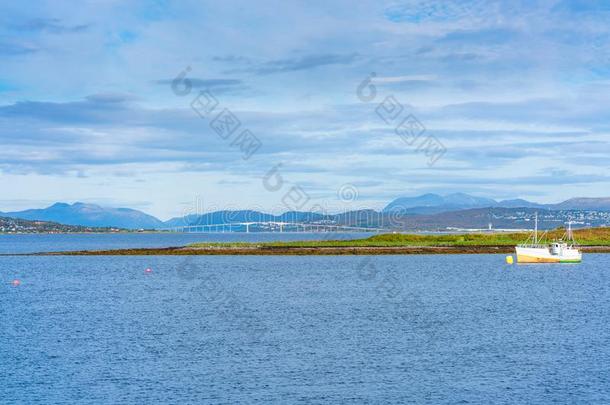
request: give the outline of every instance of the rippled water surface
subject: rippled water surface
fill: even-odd
[[[502,255],[451,255],[443,256],[311,257],[214,256],[180,257],[0,257],[0,403],[322,403],[610,403],[610,322],[609,255],[587,255],[581,265],[507,266]]]
[[[117,249],[134,248],[153,248],[182,246],[196,242],[257,242],[282,241],[332,239],[359,239],[373,235],[369,233],[291,233],[287,232],[283,233],[222,233],[216,232],[214,233],[135,233],[113,234],[109,233],[95,234],[0,234],[0,254],[30,253],[60,251]]]

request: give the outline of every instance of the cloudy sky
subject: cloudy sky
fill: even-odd
[[[610,3],[599,1],[379,1],[147,1],[70,1],[3,2],[0,9],[0,211],[46,206],[57,201],[80,201],[137,208],[165,219],[196,209],[247,208],[284,211],[287,204],[306,209],[318,204],[330,210],[369,206],[378,209],[395,197],[431,192],[463,192],[494,198],[526,198],[549,203],[576,196],[609,196],[610,112]],[[395,131],[403,121],[410,124],[410,139]]]

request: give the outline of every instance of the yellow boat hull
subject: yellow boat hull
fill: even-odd
[[[517,262],[520,263],[561,263],[560,259],[550,258],[537,257],[522,255],[518,255],[517,258]]]

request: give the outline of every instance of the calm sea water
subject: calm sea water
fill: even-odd
[[[339,233],[139,233],[117,234],[0,234],[0,254],[48,252],[53,251],[88,250],[138,248],[172,247],[181,246],[196,242],[254,242],[283,241],[329,239],[355,239],[369,237],[372,233],[346,233]]]
[[[196,257],[0,257],[0,402],[5,403],[371,403],[519,403],[536,404],[559,403],[610,403],[610,319],[609,256],[589,254],[582,265],[507,266],[502,255],[323,257],[200,256]],[[13,279],[21,280],[21,286],[12,286]]]

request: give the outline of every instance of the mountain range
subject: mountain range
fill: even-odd
[[[553,210],[578,210],[601,211],[610,211],[610,198],[574,198],[555,204],[542,204],[521,199],[514,199],[497,201],[493,199],[474,196],[462,193],[455,193],[443,196],[436,194],[426,194],[415,197],[403,197],[395,199],[384,208],[382,212],[398,212],[406,215],[438,213],[465,209],[494,207],[505,208],[535,208]]]
[[[288,212],[277,215],[248,210],[219,211],[197,215],[173,218],[166,222],[140,211],[128,208],[112,208],[78,202],[73,204],[56,203],[46,208],[11,212],[0,212],[0,216],[30,220],[57,222],[62,224],[95,227],[115,227],[129,229],[157,229],[179,227],[190,225],[219,224],[233,222],[309,222],[332,221],[336,223],[353,223],[365,226],[372,217],[378,218],[373,222],[380,224],[384,223],[384,218],[400,216],[419,216],[419,223],[427,216],[445,213],[451,213],[455,217],[459,211],[487,208],[528,209],[555,210],[610,211],[610,198],[575,198],[556,204],[541,204],[521,199],[501,200],[474,196],[462,193],[443,195],[429,193],[414,197],[401,197],[392,201],[380,212],[369,210],[332,215],[325,215],[309,212]],[[446,215],[443,220],[447,220]]]
[[[395,199],[384,208],[383,212],[399,213],[405,215],[412,215],[431,214],[466,209],[491,207],[514,208],[547,208],[552,209],[552,207],[536,203],[521,199],[517,199],[497,201],[490,198],[478,197],[463,193],[456,193],[443,196],[430,193],[414,197],[403,197]],[[610,198],[606,207],[610,210]]]
[[[7,217],[42,221],[55,222],[67,225],[75,225],[95,227],[115,227],[129,229],[154,229],[163,227],[163,222],[153,216],[149,215],[137,210],[126,208],[115,208],[103,207],[93,204],[87,204],[79,202],[73,204],[61,203],[56,203],[44,209],[31,209],[23,211],[13,212],[0,212],[0,216]]]

